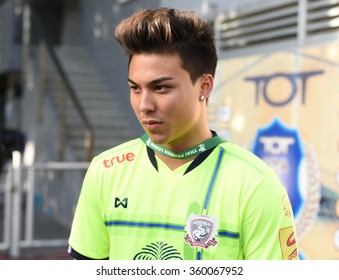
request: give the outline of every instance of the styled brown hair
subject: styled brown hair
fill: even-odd
[[[208,73],[214,76],[217,63],[217,58],[214,34],[213,30],[210,24],[199,18],[194,12],[168,8],[161,8],[152,10],[142,10],[123,20],[115,29],[115,38],[129,57],[129,63],[134,54],[148,53],[165,54],[178,54],[182,61],[182,67],[189,73],[193,83],[203,74]]]

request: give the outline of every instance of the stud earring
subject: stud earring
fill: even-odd
[[[203,96],[202,94],[199,98],[200,101],[203,101],[205,98],[204,94]]]

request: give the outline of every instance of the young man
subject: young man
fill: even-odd
[[[250,152],[222,139],[209,129],[207,119],[207,100],[213,88],[213,79],[217,62],[217,58],[213,32],[210,26],[191,12],[163,8],[155,10],[143,10],[122,21],[116,28],[116,39],[129,56],[128,82],[130,87],[130,101],[136,115],[145,132],[143,136],[106,151],[94,158],[86,174],[75,214],[69,241],[69,252],[75,259],[105,259],[136,260],[183,259],[189,260],[202,259],[298,259],[293,216],[288,196],[272,169]]]

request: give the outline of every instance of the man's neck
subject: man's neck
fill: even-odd
[[[155,155],[172,170],[174,170],[190,161],[194,160],[197,156],[198,155],[188,158],[176,158],[168,157],[162,154],[155,152]],[[208,131],[204,137],[201,137],[201,139],[197,144],[201,143],[213,137],[213,135],[211,131],[209,129]],[[194,146],[193,144],[192,148]]]
[[[186,163],[195,159],[196,157],[196,156],[191,158],[183,159],[179,159],[167,157],[163,155],[156,153],[154,154],[165,164],[172,170],[174,170],[178,168]]]

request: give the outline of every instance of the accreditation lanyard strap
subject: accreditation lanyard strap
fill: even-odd
[[[198,155],[205,151],[215,147],[216,146],[224,142],[225,142],[225,140],[219,136],[215,136],[197,145],[182,152],[176,153],[162,146],[156,144],[152,142],[147,134],[143,134],[145,135],[141,136],[141,140],[150,148],[156,152],[165,156],[172,158],[187,159]]]

